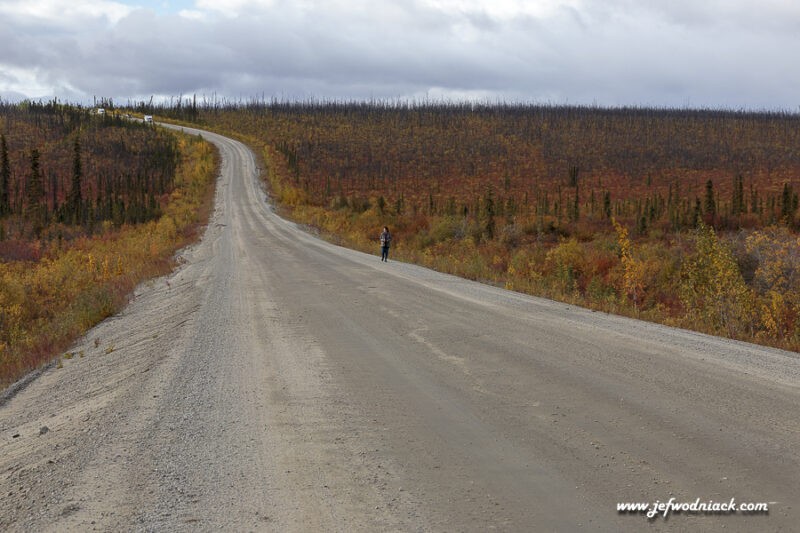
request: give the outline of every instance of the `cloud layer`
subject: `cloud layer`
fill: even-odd
[[[0,97],[55,97],[90,102],[93,96],[122,100],[194,94],[234,99],[255,97],[360,99],[369,98],[443,98],[613,105],[689,106],[797,110],[800,103],[800,72],[792,65],[800,50],[800,4],[765,0],[757,5],[739,0],[538,0],[401,0],[390,2],[355,0],[183,0],[125,4],[104,0],[0,0],[0,17],[4,20],[0,40]]]

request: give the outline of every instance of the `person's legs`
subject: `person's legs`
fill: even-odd
[[[388,248],[387,246],[383,246],[382,249],[381,260],[384,261],[388,261]]]

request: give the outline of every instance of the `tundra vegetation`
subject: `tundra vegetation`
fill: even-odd
[[[251,101],[179,100],[160,106],[140,104],[138,110],[204,126],[242,138],[262,154],[273,198],[287,215],[348,246],[374,253],[380,228],[388,224],[394,233],[392,256],[454,274],[595,309],[794,350],[800,349],[800,246],[797,191],[800,184],[800,117],[795,113],[512,105]]]
[[[214,149],[198,138],[181,136],[131,121],[112,112],[96,114],[85,108],[53,102],[44,103],[0,104],[0,384],[7,384],[59,353],[88,328],[121,308],[137,283],[173,268],[175,251],[190,241],[209,212],[217,161]]]

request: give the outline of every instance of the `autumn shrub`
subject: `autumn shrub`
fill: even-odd
[[[553,278],[556,282],[556,288],[563,294],[572,294],[578,289],[577,282],[583,271],[584,266],[583,257],[583,251],[578,241],[574,238],[562,240],[558,245],[548,251],[545,260],[545,269],[550,272]]]
[[[755,261],[753,286],[758,296],[758,310],[764,329],[763,334],[785,340],[796,346],[800,343],[800,271],[800,236],[792,233],[786,228],[773,226],[750,234],[746,239],[746,249]]]
[[[603,309],[607,306],[614,307],[618,304],[619,269],[620,263],[616,247],[611,239],[601,237],[591,243],[584,243],[585,255],[585,269],[579,282],[584,297],[588,305],[597,308]]]
[[[696,327],[703,327],[716,334],[721,334],[731,337],[745,337],[752,336],[756,324],[754,295],[752,290],[746,285],[729,246],[720,240],[712,228],[701,224],[695,234],[695,251],[683,262],[681,274],[681,299],[686,309],[686,319]]]
[[[464,219],[454,216],[445,216],[443,217],[437,217],[431,224],[430,230],[427,233],[431,243],[436,243],[451,240],[458,240],[464,237],[466,233]]]

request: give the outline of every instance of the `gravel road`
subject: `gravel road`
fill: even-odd
[[[202,242],[183,252],[183,265],[171,275],[138,288],[129,307],[92,330],[72,350],[76,356],[48,369],[15,394],[6,394],[0,406],[0,531],[31,531],[797,531],[800,515],[800,365],[798,355],[607,315],[489,287],[398,262],[343,249],[318,240],[271,213],[259,186],[253,156],[242,144],[204,132],[224,156],[214,212]],[[667,519],[617,513],[616,503],[666,501],[768,502],[769,514],[674,514]]]

